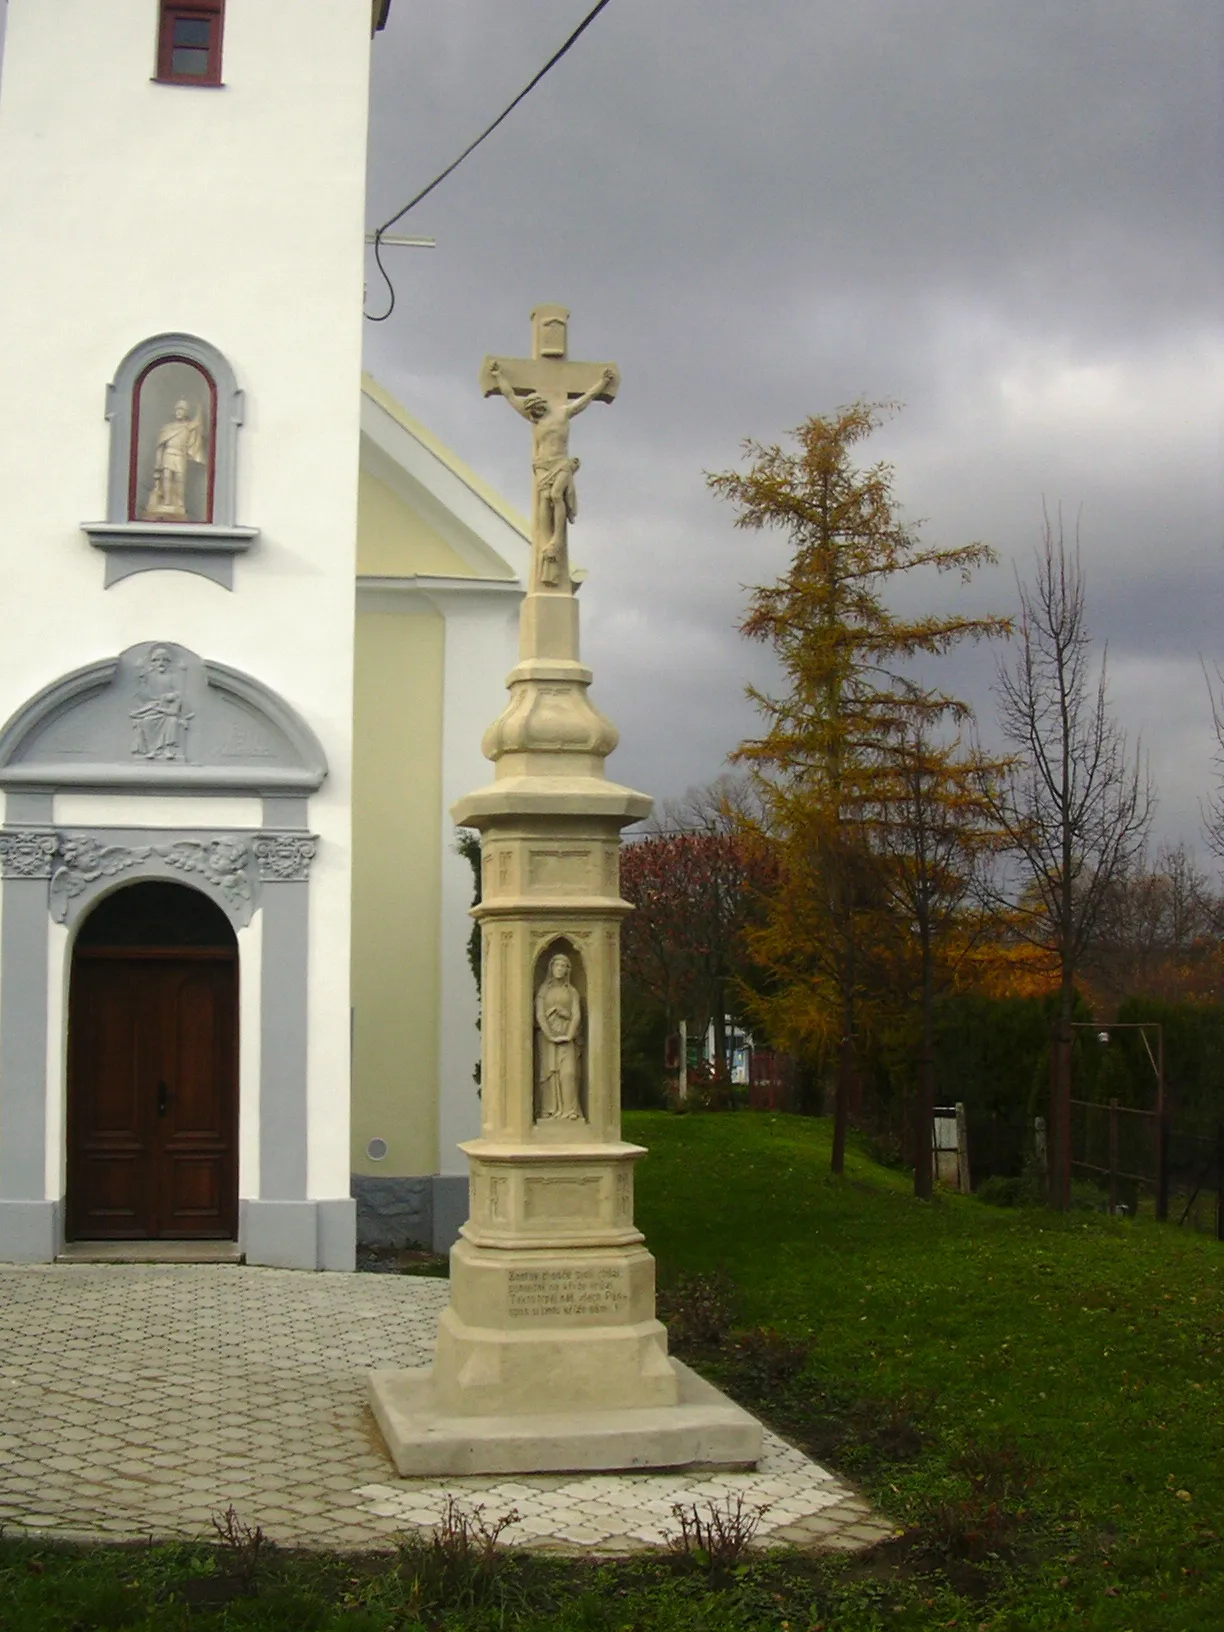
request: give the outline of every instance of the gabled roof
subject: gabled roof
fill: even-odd
[[[525,580],[529,577],[531,548],[529,525],[502,496],[367,374],[362,379],[361,430],[361,467],[391,490],[441,537],[479,579]]]

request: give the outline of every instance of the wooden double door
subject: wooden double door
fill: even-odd
[[[68,1166],[67,1232],[70,1239],[234,1239],[237,1220],[237,947],[78,946],[74,957],[69,1018]]]

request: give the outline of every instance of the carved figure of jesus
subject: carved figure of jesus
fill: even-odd
[[[535,1018],[537,1030],[537,1120],[583,1120],[580,1098],[580,1033],[582,1022],[581,998],[570,978],[572,961],[560,952],[549,960],[547,976],[538,990],[535,1001]]]
[[[535,480],[537,514],[535,519],[536,539],[541,548],[539,576],[542,583],[555,588],[560,580],[567,524],[577,518],[577,496],[574,477],[581,461],[569,455],[569,422],[615,382],[613,369],[605,368],[594,387],[572,400],[566,395],[547,395],[536,390],[520,396],[506,380],[496,359],[489,363],[489,374],[500,393],[533,427],[533,473]]]
[[[175,673],[174,654],[165,647],[159,646],[152,649],[142,670],[137,694],[138,706],[130,712],[134,734],[131,752],[148,760],[178,760],[182,758],[187,725],[193,716],[185,710],[180,682]]]
[[[186,399],[180,399],[175,407],[173,420],[159,429],[154,452],[153,483],[144,519],[161,520],[189,520],[186,502],[187,476],[190,463],[203,464],[207,458],[202,411],[193,411]]]

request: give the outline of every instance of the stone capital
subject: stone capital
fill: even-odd
[[[252,843],[261,882],[300,882],[308,879],[311,864],[317,853],[317,839],[312,835],[285,835],[257,836]]]
[[[31,830],[0,832],[0,875],[5,879],[50,879],[54,858],[59,845],[59,834],[53,830]]]

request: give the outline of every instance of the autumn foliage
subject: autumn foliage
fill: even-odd
[[[624,976],[664,1012],[670,1027],[681,1019],[695,1023],[702,1034],[712,1020],[720,1036],[727,1013],[740,1009],[740,985],[748,962],[747,931],[760,917],[777,878],[773,846],[751,831],[713,830],[650,834],[626,845],[622,856],[621,893],[636,908],[625,923],[622,942]],[[725,1059],[725,1040],[719,1055]]]

